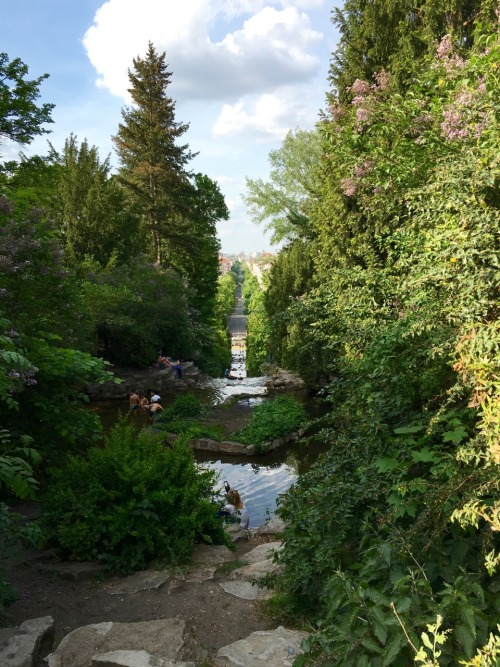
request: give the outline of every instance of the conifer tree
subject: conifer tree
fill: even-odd
[[[339,30],[341,37],[332,59],[330,70],[330,81],[342,102],[351,100],[348,88],[357,79],[371,80],[374,74],[382,69],[389,70],[401,86],[405,86],[418,71],[422,59],[445,34],[451,34],[456,48],[464,53],[470,49],[473,40],[474,22],[493,20],[497,4],[496,0],[420,0],[413,1],[407,0],[346,0],[342,8],[335,8],[333,15],[333,22]]]
[[[159,265],[165,260],[165,250],[169,254],[186,244],[189,234],[186,220],[192,188],[185,167],[194,156],[187,145],[177,145],[176,141],[188,130],[189,124],[175,122],[175,102],[167,95],[172,73],[168,71],[164,53],[159,54],[150,41],[145,58],[136,57],[133,61],[133,69],[129,71],[131,106],[122,108],[123,120],[113,141],[120,161],[119,178],[130,190],[142,211],[144,222],[150,234],[153,259]]]

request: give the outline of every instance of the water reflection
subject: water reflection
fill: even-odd
[[[216,471],[220,474],[218,488],[222,491],[224,481],[228,481],[230,486],[238,490],[249,511],[250,517],[250,527],[258,527],[275,513],[277,500],[293,483],[297,476],[295,470],[291,467],[282,463],[278,466],[265,466],[247,462],[235,463],[229,463],[218,460],[204,462],[199,465]]]

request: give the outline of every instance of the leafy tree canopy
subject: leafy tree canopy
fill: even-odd
[[[43,123],[52,123],[51,112],[55,105],[46,103],[37,106],[36,101],[39,96],[39,89],[42,82],[49,74],[44,74],[34,80],[27,80],[28,68],[18,57],[11,61],[6,53],[2,52],[0,56],[0,141],[10,140],[23,144],[28,144],[37,136],[51,131],[42,127]]]

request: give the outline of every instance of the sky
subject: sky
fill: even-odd
[[[217,224],[222,253],[274,251],[269,234],[253,222],[241,198],[246,192],[246,178],[267,180],[269,173],[268,154],[279,147],[288,130],[313,128],[325,103],[329,63],[339,36],[331,22],[331,13],[337,0],[106,0],[0,0],[0,51],[7,53],[10,61],[18,57],[29,67],[28,80],[47,73],[51,76],[41,84],[39,103],[55,103],[51,133],[37,138],[29,147],[2,144],[0,160],[16,159],[21,149],[26,155],[47,155],[49,142],[59,151],[70,133],[98,148],[102,161],[109,155],[115,169],[118,165],[111,138],[122,119],[121,110],[130,103],[128,73],[135,57],[144,57],[150,40],[159,53],[164,53],[172,77],[166,93],[175,101],[176,122],[189,123],[189,131],[181,138],[197,156],[190,164],[191,171],[204,173],[217,182],[230,210],[230,219]]]

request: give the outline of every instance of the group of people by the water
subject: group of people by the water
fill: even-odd
[[[169,368],[173,368],[176,372],[178,378],[181,379],[182,378],[183,368],[180,360],[172,360],[171,357],[163,354],[162,349],[160,349],[154,365],[158,368],[162,370]]]
[[[159,415],[163,408],[161,404],[161,397],[155,390],[149,390],[149,398],[143,393],[138,391],[134,391],[129,394],[129,404],[131,416],[136,416],[140,410],[144,410],[149,416],[150,423],[153,423],[155,417]]]

